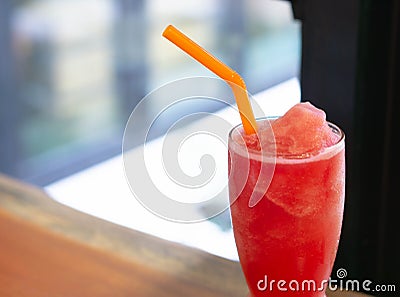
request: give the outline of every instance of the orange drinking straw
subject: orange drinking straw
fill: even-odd
[[[257,127],[256,122],[247,93],[245,82],[239,74],[223,63],[185,35],[173,26],[169,25],[164,31],[162,35],[196,60],[213,72],[218,76],[226,81],[231,87],[237,103],[244,129],[246,134],[252,134],[256,133]]]

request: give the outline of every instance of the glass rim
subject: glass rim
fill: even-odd
[[[233,135],[234,131],[243,126],[242,123],[236,125],[229,131],[228,138],[228,147],[229,149],[233,146],[234,151],[248,158],[265,161],[272,158],[276,159],[277,164],[283,161],[290,163],[299,163],[313,161],[320,159],[324,159],[335,155],[341,151],[344,146],[345,138],[345,134],[343,130],[335,124],[331,122],[326,121],[328,125],[334,133],[336,133],[340,136],[336,143],[330,146],[315,154],[311,151],[309,156],[304,157],[304,153],[302,154],[283,155],[279,156],[275,154],[276,155],[263,155],[260,151],[243,147],[243,145],[235,140],[234,141]],[[256,118],[256,122],[260,122],[266,120],[273,120],[281,117],[279,116],[267,116],[263,117]]]

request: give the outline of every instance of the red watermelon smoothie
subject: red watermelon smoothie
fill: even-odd
[[[241,126],[234,128],[229,137],[229,190],[233,228],[241,265],[252,296],[296,296],[319,297],[325,296],[325,290],[333,265],[339,241],[344,205],[345,157],[344,134],[338,127],[327,122],[324,112],[307,103],[299,103],[293,107],[282,117],[272,120],[258,120],[258,135],[245,135]],[[257,204],[249,203],[254,191],[258,191]]]

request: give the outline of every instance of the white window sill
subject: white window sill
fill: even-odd
[[[123,170],[122,155],[113,158],[49,185],[45,189],[49,195],[59,202],[80,211],[123,226],[141,231],[168,240],[199,248],[216,255],[230,259],[238,260],[232,230],[224,232],[215,224],[209,221],[204,221],[199,223],[185,224],[167,221],[154,215],[144,208],[135,198],[129,188]],[[283,114],[292,106],[300,101],[300,89],[298,80],[294,78],[255,95],[255,99],[267,116],[278,116]]]

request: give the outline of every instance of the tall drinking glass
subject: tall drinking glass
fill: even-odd
[[[341,230],[344,202],[345,168],[345,156],[344,133],[335,125],[328,123],[330,128],[337,136],[338,142],[316,154],[275,156],[261,156],[259,152],[247,148],[243,141],[237,141],[243,133],[242,125],[233,128],[229,136],[229,193],[231,201],[231,212],[234,234],[241,265],[252,297],[263,296],[296,296],[319,297],[325,296],[325,292],[336,254]],[[273,169],[272,180],[258,203],[251,207],[249,202],[256,183],[264,178],[261,168],[266,165]],[[266,170],[267,175],[271,170]]]

